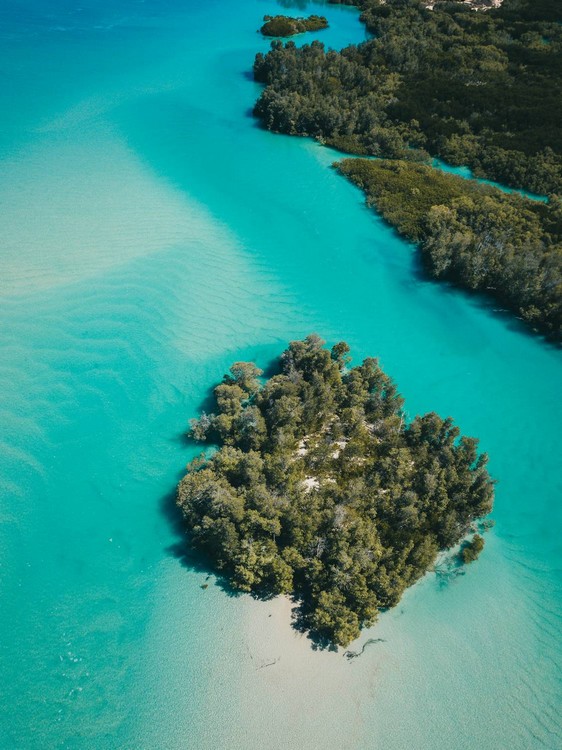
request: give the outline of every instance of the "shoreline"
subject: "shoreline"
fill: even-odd
[[[241,682],[241,715],[249,716],[256,708],[256,697],[259,702],[252,734],[259,735],[263,746],[272,749],[293,747],[314,748],[320,736],[325,748],[364,748],[363,736],[366,729],[361,702],[357,700],[357,682],[365,683],[358,673],[344,656],[345,649],[331,650],[317,650],[306,634],[297,632],[293,627],[291,613],[294,606],[289,597],[279,597],[267,602],[256,601],[248,598],[243,604],[245,608],[242,620],[244,628],[243,640],[251,665],[251,671],[244,670]],[[343,740],[341,716],[346,716],[347,723],[345,736]],[[365,659],[361,670],[366,676],[370,660]],[[363,632],[361,638],[353,643],[352,647],[366,639]],[[333,738],[334,744],[325,744],[328,737]],[[292,717],[289,723],[282,717]]]

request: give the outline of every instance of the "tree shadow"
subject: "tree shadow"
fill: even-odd
[[[256,600],[267,602],[274,599],[276,595],[265,589],[257,592],[244,592],[234,588],[226,577],[217,570],[211,558],[196,550],[191,544],[189,531],[182,513],[176,502],[177,495],[176,488],[162,495],[159,502],[159,510],[169,525],[176,538],[174,543],[165,548],[165,552],[171,557],[175,558],[188,572],[206,575],[205,583],[200,587],[205,589],[212,584],[216,586],[228,596],[234,598],[247,595]],[[179,439],[190,445],[199,445],[201,444],[184,434]],[[183,470],[176,475],[176,486],[186,474]]]
[[[293,597],[292,600],[294,606],[291,613],[291,625],[296,631],[306,636],[311,643],[311,648],[315,651],[321,651],[338,652],[338,646],[324,636],[310,629],[306,622],[306,609],[301,601]]]
[[[196,446],[203,448],[200,443],[190,436],[188,427],[186,425],[186,430],[178,434],[172,438],[170,442],[174,443],[186,448],[193,448]]]
[[[253,107],[248,107],[244,112],[245,118],[252,121],[251,126],[253,129],[258,130],[265,132],[270,132],[262,124],[260,120],[254,113]]]
[[[168,555],[178,560],[181,565],[189,572],[207,575],[204,583],[200,588],[207,588],[211,583],[219,587],[226,595],[233,598],[241,596],[243,592],[234,589],[228,582],[213,566],[211,560],[195,550],[191,545],[189,539],[189,533],[180,509],[176,503],[176,490],[166,493],[160,500],[159,506],[162,514],[169,524],[177,539],[173,544],[168,546],[165,550]],[[182,472],[178,477],[178,483],[183,476]]]
[[[263,378],[269,379],[272,377],[281,373],[281,362],[279,357],[275,357],[268,362],[262,367],[263,373]]]
[[[440,589],[445,588],[455,582],[460,577],[466,575],[466,570],[460,555],[459,551],[448,556],[434,568],[434,571],[438,585]]]
[[[213,411],[216,406],[216,402],[215,398],[214,391],[217,385],[219,385],[221,381],[220,381],[215,384],[207,388],[202,399],[197,406],[196,409],[197,414],[200,415],[204,412],[208,413]]]
[[[172,544],[165,548],[166,553],[177,560],[181,566],[191,573],[202,574],[206,576],[205,581],[200,587],[204,589],[212,585],[217,587],[230,598],[238,598],[244,596],[248,596],[257,601],[266,602],[274,599],[278,596],[267,589],[251,592],[242,592],[232,587],[227,578],[215,569],[211,559],[195,550],[190,543],[188,530],[181,511],[176,503],[176,491],[173,490],[162,496],[159,503],[160,511],[169,524],[177,540]],[[339,647],[320,634],[310,631],[306,624],[305,613],[302,603],[295,597],[290,597],[293,605],[291,617],[291,626],[298,632],[306,635],[310,642],[312,650],[337,652]],[[183,476],[183,472],[178,474],[177,481],[179,482]]]
[[[489,316],[498,320],[510,331],[540,340],[546,346],[558,350],[562,347],[562,343],[557,341],[554,337],[545,332],[533,327],[531,323],[518,316],[516,311],[512,310],[505,301],[483,290],[471,290],[453,279],[445,278],[436,278],[431,275],[423,258],[421,250],[416,244],[412,244],[414,256],[412,266],[412,279],[413,283],[438,285],[441,293],[452,298],[462,298],[469,306],[486,312]],[[393,233],[403,240],[400,234],[393,227]]]

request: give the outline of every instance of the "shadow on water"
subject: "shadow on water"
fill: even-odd
[[[226,578],[218,572],[209,558],[195,550],[190,543],[188,530],[182,514],[176,502],[176,490],[174,489],[162,496],[159,505],[160,511],[170,526],[177,541],[165,548],[165,553],[174,558],[190,573],[204,574],[206,578],[200,588],[205,589],[212,585],[216,586],[229,597],[236,598],[246,595],[258,601],[265,602],[270,601],[278,596],[266,590],[248,593],[234,589]],[[298,632],[306,635],[310,642],[312,650],[337,652],[338,648],[335,644],[324,637],[309,631],[305,620],[306,612],[302,605],[297,599],[293,599],[292,620],[292,627]],[[176,478],[178,483],[185,474],[179,471]]]
[[[203,412],[208,413],[213,411],[216,405],[214,393],[215,387],[220,384],[217,381],[217,383],[207,388],[201,401],[197,407],[197,417],[199,417]],[[200,444],[188,436],[187,437],[188,442],[191,446]]]
[[[254,110],[253,106],[247,108],[244,112],[244,116],[246,119],[251,121],[251,128],[255,130],[259,130],[265,132],[270,132],[262,123],[260,119],[254,114]]]
[[[171,438],[170,442],[176,445],[188,448],[194,448],[197,444],[190,435],[186,425],[186,430],[183,432],[177,434]]]
[[[281,373],[281,364],[280,359],[281,358],[277,357],[272,359],[267,363],[263,367],[263,378],[269,379],[272,377]]]
[[[424,269],[420,259],[419,264],[420,270],[415,275],[417,280],[426,283],[439,284],[441,294],[457,298],[461,297],[469,306],[484,311],[491,317],[500,321],[507,330],[522,335],[541,339],[543,344],[553,349],[560,349],[562,345],[546,333],[540,331],[527,322],[514,311],[502,306],[502,302],[491,295],[481,290],[470,290],[457,285],[453,281],[433,279]]]
[[[447,555],[434,567],[434,571],[439,589],[447,587],[458,579],[466,574],[466,567],[461,558],[462,549],[467,545],[466,540],[461,546],[460,550]]]
[[[508,307],[503,305],[502,301],[496,298],[492,294],[482,290],[472,290],[457,284],[454,280],[446,279],[437,279],[430,275],[424,262],[420,248],[413,243],[409,243],[412,249],[413,257],[411,269],[411,278],[404,282],[405,287],[414,284],[426,284],[439,285],[440,293],[451,298],[462,298],[469,306],[486,312],[490,317],[500,320],[506,329],[513,332],[534,338],[540,338],[545,345],[557,350],[562,349],[562,344],[547,334],[536,329]],[[407,242],[393,227],[377,214],[380,219],[392,229],[393,234],[403,241]],[[367,210],[373,210],[366,206]]]
[[[163,495],[160,501],[160,511],[168,522],[177,539],[175,543],[167,547],[165,551],[170,556],[178,560],[185,569],[193,573],[206,574],[206,581],[200,588],[207,588],[211,583],[217,586],[230,597],[237,597],[242,594],[230,586],[227,580],[214,569],[210,560],[193,549],[189,542],[189,535],[181,512],[176,503],[176,493],[175,489]],[[177,478],[179,482],[183,475],[183,471]]]
[[[338,646],[323,636],[313,632],[308,629],[305,618],[306,612],[302,604],[295,602],[295,606],[292,611],[292,620],[291,624],[294,629],[301,634],[306,635],[311,644],[311,648],[315,651],[321,651],[338,652]]]

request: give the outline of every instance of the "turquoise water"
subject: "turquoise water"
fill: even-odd
[[[468,179],[475,179],[480,183],[495,187],[506,193],[511,194],[515,193],[536,201],[548,203],[548,196],[543,196],[520,189],[512,188],[490,180],[481,178],[475,178],[471,168],[464,166],[453,166],[439,159],[433,159],[432,165],[440,170]]]
[[[364,207],[361,194],[327,167],[327,152],[313,142],[263,133],[248,114],[259,90],[248,75],[254,53],[268,45],[256,32],[263,14],[278,12],[280,5],[264,0],[195,2],[26,0],[0,8],[1,133],[0,422],[0,675],[0,746],[3,750],[233,748],[334,749],[561,748],[560,631],[562,580],[560,445],[562,355],[480,301],[420,278],[413,250]],[[331,341],[346,338],[358,358],[375,352],[398,382],[411,414],[432,409],[455,416],[463,431],[480,436],[499,482],[494,527],[481,560],[457,579],[426,578],[366,636],[384,639],[349,664],[338,655],[309,653],[307,673],[257,669],[247,622],[264,611],[247,599],[231,599],[217,586],[201,589],[207,574],[184,565],[174,550],[180,538],[168,510],[175,483],[191,454],[181,438],[186,423],[232,360],[250,357],[265,365],[288,341],[314,329]],[[332,27],[317,37],[336,47],[365,37],[355,10],[309,4],[306,11],[327,14]]]

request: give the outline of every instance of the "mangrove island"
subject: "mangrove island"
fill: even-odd
[[[286,37],[295,35],[309,31],[316,31],[328,28],[328,21],[324,16],[312,15],[306,18],[296,18],[282,15],[272,16],[267,15],[263,17],[265,22],[262,26],[260,30],[263,35],[271,37]]]
[[[373,357],[351,368],[348,345],[342,341],[329,350],[318,336],[312,334],[302,341],[293,341],[279,359],[278,372],[267,379],[253,363],[236,362],[214,391],[215,411],[190,422],[190,437],[214,447],[190,463],[177,491],[177,503],[185,519],[191,544],[236,589],[263,597],[290,594],[299,605],[299,626],[319,639],[344,646],[360,635],[360,629],[373,623],[381,609],[396,605],[405,590],[431,568],[440,550],[458,544],[473,527],[473,522],[491,511],[495,486],[486,469],[487,455],[478,453],[478,440],[462,436],[452,420],[430,413],[408,420],[397,388]]]

